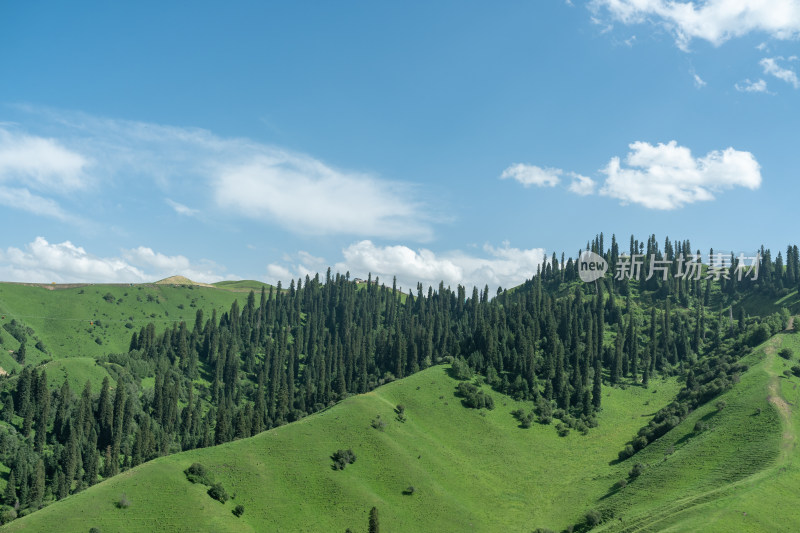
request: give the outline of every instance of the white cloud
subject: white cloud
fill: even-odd
[[[82,219],[65,211],[53,197],[72,193],[87,187],[90,179],[85,172],[91,166],[88,158],[66,147],[56,140],[19,132],[14,129],[7,129],[1,126],[14,126],[2,124],[0,127],[0,204],[10,208],[25,211],[37,215],[55,218],[64,222],[79,223]]]
[[[12,208],[30,212],[37,215],[50,217],[64,221],[77,222],[79,219],[63,210],[55,200],[37,195],[32,193],[26,188],[12,188],[0,186],[0,204]]]
[[[629,145],[631,150],[625,158],[626,167],[621,166],[620,157],[613,157],[603,171],[608,177],[599,193],[621,200],[623,204],[636,203],[648,208],[666,210],[678,208],[690,203],[712,200],[716,192],[739,186],[757,190],[761,183],[760,166],[750,152],[738,151],[731,148],[710,152],[705,157],[694,158],[688,148],[677,145],[674,140],[666,144],[651,145],[645,142],[635,142]]]
[[[38,236],[33,242],[27,245],[24,250],[12,247],[0,252],[0,276],[9,281],[40,282],[129,282],[155,281],[146,279],[144,272],[118,258],[101,258],[90,255],[81,247],[75,245],[68,241],[58,244],[52,244]]]
[[[737,91],[744,92],[769,93],[767,89],[767,84],[765,80],[761,79],[754,81],[749,80],[751,79],[747,79],[741,84],[737,82],[734,86]]]
[[[294,279],[300,276],[300,274],[294,275],[287,267],[276,264],[268,264],[267,269],[268,277],[267,282],[273,284],[277,284],[278,280],[282,282],[284,286],[288,286],[290,280]]]
[[[123,258],[131,264],[141,268],[160,279],[174,275],[182,275],[194,281],[209,283],[232,277],[223,275],[224,268],[209,260],[201,260],[197,263],[193,263],[186,257],[181,255],[169,256],[155,251],[148,247],[141,246],[135,249],[123,250]]]
[[[283,260],[288,263],[294,263],[290,266],[286,266],[276,263],[268,264],[267,269],[268,278],[267,282],[274,284],[281,280],[285,285],[292,279],[303,278],[307,275],[312,278],[318,273],[324,272],[328,266],[324,258],[315,256],[305,251],[300,251],[293,256],[289,254],[284,254]],[[344,274],[345,270],[340,273]]]
[[[702,79],[698,74],[692,72],[693,76],[694,82],[696,88],[701,88],[706,86],[707,82]]]
[[[773,76],[792,85],[795,89],[800,88],[800,82],[797,75],[793,70],[781,67],[777,64],[777,60],[781,60],[784,58],[779,56],[775,58],[763,58],[759,63],[762,67],[765,73]]]
[[[209,261],[202,261],[198,264],[193,264],[183,256],[166,256],[144,247],[123,252],[123,257],[97,257],[69,241],[56,244],[50,243],[43,237],[38,237],[22,249],[11,247],[0,251],[0,279],[7,281],[36,282],[45,282],[127,283],[150,282],[177,274],[183,275],[196,281],[205,282],[217,281],[232,277],[222,275],[221,268]]]
[[[0,127],[0,182],[10,183],[45,191],[60,193],[71,190],[83,188],[87,185],[85,170],[90,163],[84,156],[66,148],[56,140],[15,132]]]
[[[711,0],[699,1],[657,0],[592,0],[590,6],[597,17],[601,11],[607,12],[611,18],[624,24],[637,24],[647,22],[654,22],[665,27],[674,34],[676,42],[681,49],[687,50],[692,39],[703,39],[717,46],[730,39],[754,32],[765,33],[776,39],[791,39],[800,35],[800,4],[795,0]]]
[[[424,287],[437,287],[440,281],[454,289],[459,283],[469,290],[475,285],[481,289],[487,284],[490,289],[490,295],[494,295],[498,286],[509,288],[520,284],[534,275],[545,259],[545,250],[540,248],[526,249],[513,248],[505,241],[501,247],[483,245],[482,254],[453,251],[438,254],[428,249],[415,249],[402,245],[377,245],[369,240],[363,240],[352,244],[342,250],[342,258],[331,269],[342,274],[349,272],[352,279],[358,277],[365,279],[371,273],[373,280],[378,277],[381,283],[391,286],[393,277],[397,276],[397,284],[405,293],[410,289],[416,293],[417,282],[421,282]],[[280,280],[285,285],[293,279],[307,275],[312,277],[318,272],[323,275],[326,268],[324,258],[307,258],[303,264],[304,251],[285,259],[290,263],[296,258],[301,259],[300,264],[270,264],[267,269],[271,284]],[[313,268],[304,270],[308,265]]]
[[[580,175],[575,173],[571,173],[573,180],[569,187],[569,191],[582,196],[585,196],[593,194],[595,189],[596,184],[594,180],[588,177]]]
[[[353,234],[396,238],[405,237],[428,241],[432,236],[430,217],[425,215],[421,203],[409,185],[381,180],[369,175],[336,170],[310,157],[277,150],[252,157],[244,162],[227,165],[220,169],[212,184],[217,204],[224,209],[232,210],[247,217],[273,221],[294,232],[309,234]]]
[[[30,112],[43,115],[53,128],[64,130],[59,134],[83,154],[72,162],[73,173],[63,176],[77,176],[91,160],[93,173],[103,176],[106,190],[114,190],[114,184],[134,181],[141,187],[155,185],[166,199],[179,192],[186,203],[166,200],[175,213],[191,216],[206,210],[227,218],[245,218],[276,223],[295,233],[320,235],[343,234],[390,238],[408,238],[422,241],[432,239],[435,218],[421,199],[425,193],[412,183],[386,180],[374,174],[338,169],[305,154],[293,152],[244,138],[224,138],[202,129],[177,127],[131,121],[103,119],[79,113],[66,113],[26,108]],[[79,180],[70,178],[71,185]]]
[[[539,187],[543,187],[547,186],[552,187],[556,185],[560,182],[559,176],[563,174],[563,170],[555,168],[542,168],[534,165],[520,164],[514,164],[505,169],[501,174],[500,179],[513,179],[527,187],[534,185]]]
[[[166,200],[167,204],[171,206],[175,212],[181,215],[188,216],[194,216],[198,214],[200,210],[191,208],[183,204],[179,203],[167,198]]]
[[[484,258],[459,251],[437,254],[427,249],[414,250],[406,246],[378,246],[366,240],[351,245],[343,250],[344,260],[334,268],[341,272],[350,271],[351,275],[365,278],[369,273],[382,279],[384,283],[390,284],[394,275],[405,292],[410,288],[416,292],[416,282],[422,282],[424,286],[437,286],[440,281],[453,288],[460,283],[469,289],[473,286],[481,287],[488,283],[492,295],[498,286],[513,287],[532,277],[544,260],[544,250],[539,248],[524,250],[509,247],[508,242],[498,249],[488,245],[483,246]]]

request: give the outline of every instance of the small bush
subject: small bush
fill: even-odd
[[[701,433],[709,429],[709,425],[705,422],[703,421],[699,421],[695,424],[694,428],[694,432],[697,433]]]
[[[123,493],[120,498],[116,504],[117,508],[124,509],[128,508],[130,506],[130,502],[127,497],[126,494]]]
[[[623,461],[634,455],[636,453],[632,445],[628,444],[623,450],[618,453],[618,457],[619,461]]]
[[[209,496],[218,501],[224,504],[229,498],[229,496],[227,492],[221,483],[215,483],[209,488],[208,492]]]
[[[634,465],[634,466],[629,472],[629,478],[631,479],[635,479],[639,477],[644,471],[645,469],[645,465],[641,463],[638,463]]]
[[[99,528],[93,527],[91,529],[90,527],[89,533],[101,533],[101,530]]]
[[[787,360],[790,360],[793,356],[793,351],[789,348],[782,348],[778,353],[779,356]]]
[[[721,411],[727,406],[727,402],[721,400],[717,402],[716,403],[715,405],[718,411]]]
[[[460,380],[470,380],[473,376],[473,372],[465,360],[459,357],[460,358],[455,358],[452,362],[452,370],[455,377]]]
[[[415,487],[413,486],[408,486],[403,492],[404,495],[413,495],[416,491]]]
[[[382,431],[384,430],[387,424],[385,421],[380,418],[380,415],[377,415],[376,418],[371,421],[371,426],[375,429]]]
[[[615,483],[613,487],[615,490],[619,490],[626,487],[628,483],[626,479],[621,479]]]
[[[238,505],[233,509],[232,513],[237,517],[240,517],[244,512],[244,506],[242,505]]]
[[[0,524],[5,524],[10,522],[17,518],[18,516],[17,510],[11,507],[5,506],[0,511]]]
[[[490,410],[494,409],[494,402],[492,397],[488,394],[486,394],[472,383],[462,382],[457,387],[456,394],[462,398],[462,404],[466,407],[481,409],[485,408]]]
[[[209,471],[201,463],[194,463],[184,471],[184,472],[188,480],[193,483],[197,483],[209,486],[213,484],[213,480]]]
[[[594,527],[600,524],[602,520],[602,517],[599,511],[595,510],[589,510],[585,515],[585,521],[590,527]]]
[[[794,375],[800,377],[800,365],[794,365],[793,367],[792,365],[791,371]]]
[[[352,450],[350,449],[345,450],[339,449],[331,457],[333,464],[333,468],[336,470],[343,470],[347,465],[355,462],[356,457]]]

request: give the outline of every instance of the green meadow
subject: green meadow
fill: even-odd
[[[560,438],[553,425],[536,424],[524,430],[510,413],[516,409],[533,407],[494,392],[495,410],[466,409],[454,394],[456,383],[440,365],[362,395],[354,396],[325,411],[245,440],[157,459],[97,485],[6,526],[7,531],[87,531],[92,526],[104,531],[323,531],[365,530],[369,508],[377,506],[385,531],[529,531],[541,526],[558,530],[577,521],[629,467],[609,464],[627,439],[647,420],[647,416],[669,402],[679,387],[674,379],[653,382],[650,388],[604,389],[600,426],[583,435],[574,431]],[[182,471],[195,461],[204,464],[235,498],[223,505],[207,496],[205,487],[188,482]],[[350,447],[356,455],[356,462],[339,471],[332,469],[331,453]],[[394,410],[399,403],[405,406],[406,422],[399,421]],[[370,423],[378,416],[388,424],[383,430],[374,429]],[[115,507],[124,492],[131,505],[126,510]],[[244,505],[245,513],[238,519],[232,514],[235,505]],[[416,491],[410,496],[402,492],[412,485]]]
[[[6,324],[15,319],[33,330],[34,334],[28,336],[26,363],[37,363],[43,360],[73,357],[97,357],[107,354],[127,351],[132,333],[153,322],[159,331],[182,321],[193,327],[197,309],[202,309],[206,320],[216,308],[218,313],[229,311],[232,301],[239,299],[242,305],[248,295],[228,290],[199,286],[180,286],[155,284],[137,285],[91,285],[62,289],[6,283],[0,283],[0,324]],[[21,368],[11,355],[20,345],[6,330],[2,330],[0,366],[7,371]],[[38,339],[43,345],[45,353],[34,347]]]

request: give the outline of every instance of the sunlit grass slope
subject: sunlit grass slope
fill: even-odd
[[[521,429],[510,411],[532,407],[493,392],[496,408],[492,412],[464,408],[454,394],[456,381],[447,375],[445,367],[436,366],[368,393],[350,398],[328,410],[246,440],[162,458],[136,468],[10,524],[7,531],[41,531],[84,532],[95,526],[102,531],[327,531],[365,531],[370,507],[378,507],[383,531],[530,531],[540,526],[559,530],[577,521],[627,469],[627,465],[608,465],[627,439],[647,420],[647,416],[669,402],[679,388],[674,380],[653,382],[650,388],[604,389],[600,425],[585,436],[575,432],[560,438],[553,427],[536,424],[530,429]],[[182,471],[194,462],[204,463],[236,498],[223,504],[211,499],[203,486],[189,484]],[[358,459],[341,472],[332,469],[330,455],[339,449],[353,449]],[[370,423],[378,415],[389,423],[383,432],[372,428]],[[393,409],[403,403],[408,421],[400,423]],[[114,506],[124,492],[132,504],[125,510]],[[246,508],[242,518],[236,518],[231,512],[239,504]],[[409,485],[416,489],[413,495],[402,494]]]
[[[5,324],[14,319],[32,328],[37,338],[42,341],[47,353],[35,349],[35,339],[29,338],[26,344],[27,352],[26,363],[36,363],[47,358],[80,357],[95,357],[110,353],[127,351],[132,333],[150,322],[155,322],[158,332],[182,319],[192,328],[197,309],[203,309],[206,319],[210,317],[212,310],[227,311],[234,300],[238,298],[243,306],[247,295],[206,287],[158,285],[91,285],[66,289],[49,290],[43,287],[4,283],[0,283],[0,317],[0,324]],[[19,344],[7,331],[3,330],[0,358],[0,365],[8,371],[19,366],[8,352],[17,350]]]
[[[796,448],[796,428],[800,427],[800,420],[794,406],[800,398],[797,377],[785,378],[783,371],[797,363],[796,356],[800,351],[800,337],[794,333],[782,333],[769,340],[744,361],[752,366],[733,389],[693,413],[679,426],[655,444],[627,461],[628,467],[639,461],[649,466],[638,479],[602,502],[606,510],[616,514],[598,530],[611,531],[757,531],[800,531],[800,452]],[[780,347],[793,348],[796,359],[790,363],[776,356]],[[698,421],[707,422],[708,430],[694,431]],[[721,411],[717,406],[718,400],[727,403]]]

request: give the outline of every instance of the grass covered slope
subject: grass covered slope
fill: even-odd
[[[95,526],[104,531],[323,531],[366,530],[369,508],[378,507],[382,527],[387,531],[529,531],[541,526],[559,530],[576,521],[608,491],[609,482],[625,474],[627,465],[608,465],[628,438],[658,409],[670,401],[679,388],[675,380],[653,382],[650,388],[604,389],[600,425],[584,436],[576,432],[559,438],[553,426],[536,425],[522,430],[510,411],[531,406],[492,392],[496,409],[486,412],[465,408],[454,395],[456,382],[447,375],[445,367],[436,366],[363,395],[354,396],[325,411],[249,439],[157,459],[9,524],[4,530],[84,532]],[[195,461],[204,464],[235,498],[223,505],[207,496],[205,487],[188,483],[182,471]],[[332,468],[331,453],[351,447],[358,459],[339,472]],[[388,424],[383,432],[370,426],[377,414]],[[396,420],[395,406],[405,405],[406,423]],[[115,506],[124,492],[131,507],[121,510]],[[241,519],[231,513],[237,504],[246,508]],[[410,485],[416,489],[413,495],[402,494]]]
[[[748,418],[750,430],[737,435],[727,434],[732,440],[727,447],[739,446],[744,441],[751,445],[747,452],[771,458],[763,469],[751,476],[726,486],[721,491],[710,492],[680,512],[660,513],[640,522],[641,528],[628,528],[624,531],[652,531],[658,529],[673,531],[710,531],[727,532],[800,531],[800,451],[797,447],[797,432],[800,427],[800,413],[797,406],[800,401],[800,379],[796,376],[785,376],[783,372],[798,364],[797,357],[800,352],[800,334],[784,333],[775,336],[763,345],[758,362],[750,372],[758,382],[758,388],[752,390],[751,405],[744,404],[741,415]],[[795,354],[790,362],[776,356],[781,348],[790,348]],[[746,386],[739,394],[740,400],[746,400],[751,390]],[[743,450],[738,462],[752,461],[752,455],[746,455]],[[765,449],[761,451],[755,449],[760,440]],[[753,411],[761,407],[763,412],[756,416]],[[769,412],[769,419],[762,418]]]
[[[203,309],[206,320],[214,309],[220,312],[229,310],[232,302],[238,298],[243,305],[247,295],[207,287],[160,285],[93,285],[53,290],[42,287],[0,282],[0,317],[0,324],[8,324],[13,318],[33,330],[36,338],[29,336],[26,343],[27,351],[26,363],[35,363],[48,358],[77,357],[95,357],[110,353],[127,351],[132,333],[151,322],[160,330],[182,320],[191,326],[194,322],[197,309]],[[16,350],[20,344],[7,330],[1,330],[3,354],[0,364],[7,371],[20,367],[8,353]],[[36,339],[42,340],[46,353],[35,348]]]
[[[264,282],[253,280],[227,280],[214,283],[212,285],[218,288],[238,292],[244,292],[255,291],[257,294],[263,288],[268,291],[272,286]]]

